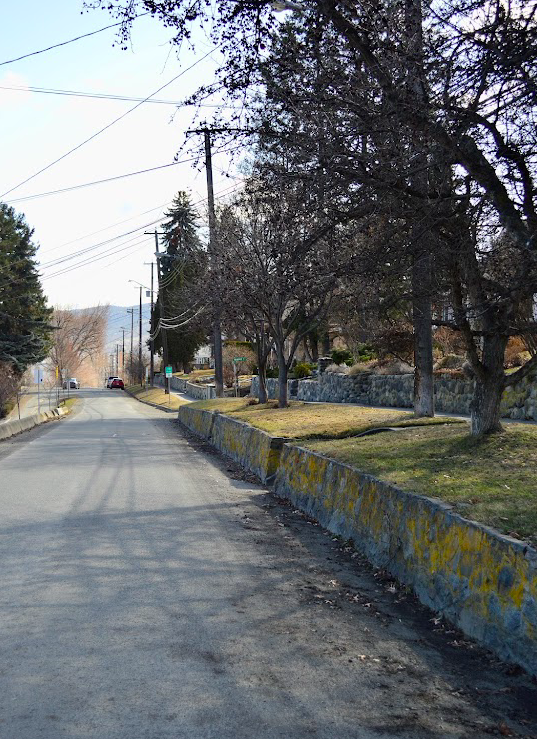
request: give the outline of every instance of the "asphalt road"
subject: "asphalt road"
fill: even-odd
[[[198,442],[183,436],[172,417],[115,391],[80,392],[84,399],[78,414],[0,444],[0,738],[5,739],[187,739],[312,739],[428,739],[503,736],[537,736],[537,705],[534,681],[491,658],[434,617],[381,573],[375,572],[357,555]]]

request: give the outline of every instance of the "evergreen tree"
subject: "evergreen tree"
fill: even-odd
[[[19,376],[29,365],[41,361],[47,356],[50,345],[51,328],[48,323],[52,310],[47,307],[40,283],[35,261],[36,247],[32,242],[33,231],[26,223],[23,216],[15,213],[14,209],[4,204],[0,204],[0,362],[7,362]]]
[[[158,324],[159,318],[166,318],[174,328],[167,329],[168,345],[168,360],[175,369],[184,368],[190,364],[197,348],[206,341],[207,329],[197,310],[195,288],[206,268],[206,254],[197,233],[198,225],[197,216],[187,192],[179,191],[165,215],[168,220],[163,225],[166,258],[161,258],[161,281],[159,295],[152,320],[152,331]],[[162,349],[162,337],[161,332],[155,337],[155,351]]]

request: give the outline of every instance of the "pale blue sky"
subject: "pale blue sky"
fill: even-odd
[[[25,215],[40,245],[39,258],[43,266],[43,286],[52,304],[87,306],[98,302],[131,305],[137,296],[128,279],[149,283],[149,267],[142,264],[152,259],[154,248],[151,238],[135,232],[87,253],[88,259],[104,255],[106,250],[124,249],[57,277],[50,277],[55,271],[75,265],[83,256],[54,267],[48,263],[140,227],[159,218],[178,189],[191,189],[194,200],[200,202],[200,214],[204,215],[205,173],[186,164],[63,194],[16,202],[18,198],[170,163],[184,142],[184,132],[192,123],[194,110],[163,105],[145,104],[61,162],[2,198]],[[83,141],[136,103],[90,99],[6,90],[1,87],[25,86],[146,97],[212,49],[210,41],[199,36],[195,56],[186,48],[178,56],[168,43],[171,33],[150,17],[136,20],[130,49],[126,52],[115,46],[116,28],[27,59],[0,66],[0,194],[4,192]],[[0,63],[100,28],[115,21],[103,11],[82,12],[82,0],[1,0]],[[212,78],[214,63],[210,56],[155,97],[178,101],[194,90],[197,85]],[[225,177],[220,169],[236,174],[224,154],[215,157],[215,191],[228,193],[238,181]],[[187,158],[191,152],[186,148],[179,158]],[[211,110],[202,111],[210,120]]]

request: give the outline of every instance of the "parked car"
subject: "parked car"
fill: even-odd
[[[79,383],[77,379],[75,378],[71,378],[64,380],[62,385],[63,389],[79,389]]]
[[[124,384],[122,379],[120,378],[113,378],[110,385],[110,388],[119,388],[124,389]]]
[[[114,379],[120,379],[116,376],[109,376],[106,381],[106,387],[109,388],[111,387],[111,384]]]

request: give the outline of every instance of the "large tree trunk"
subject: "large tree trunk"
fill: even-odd
[[[286,360],[284,355],[283,346],[278,346],[277,350],[278,356],[279,380],[279,401],[278,406],[285,409],[288,405],[288,396],[287,385],[288,369]]]
[[[425,254],[415,258],[412,269],[413,306],[414,348],[414,361],[415,365],[414,380],[414,413],[416,417],[434,417],[433,345],[432,338],[432,316],[431,293],[430,289],[432,260],[430,255]]]
[[[266,340],[267,340],[263,324],[261,324],[260,330],[256,335],[256,347],[257,353],[258,373],[259,387],[258,394],[260,403],[263,404],[267,403],[268,399],[266,384],[266,371],[268,358],[268,354],[266,350]]]
[[[259,402],[263,404],[267,403],[268,398],[266,384],[266,373],[267,357],[264,351],[264,348],[260,346],[260,342],[259,341],[257,347],[258,373],[259,387],[258,392]]]
[[[266,404],[268,400],[267,390],[266,383],[266,366],[261,367],[259,364],[258,377],[258,388],[259,404]]]
[[[476,376],[474,395],[471,408],[471,432],[473,436],[481,436],[503,430],[500,420],[500,406],[504,384],[504,355],[507,339],[503,336],[493,335],[484,337],[482,360],[482,369],[481,376]]]

